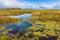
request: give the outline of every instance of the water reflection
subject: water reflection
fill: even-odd
[[[16,16],[9,16],[12,18],[30,18],[32,14],[27,14],[29,13],[20,15]]]

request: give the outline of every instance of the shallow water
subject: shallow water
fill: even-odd
[[[0,30],[0,32],[2,32],[6,30],[7,29],[8,30],[12,28],[12,30],[17,31],[21,29],[24,29],[29,27],[33,25],[29,22],[27,21],[24,21],[20,22],[17,24],[12,23],[14,24],[9,24],[1,25],[5,28],[2,30]],[[32,17],[31,16],[31,14],[26,14],[28,13],[20,15],[14,16],[9,16],[12,18],[16,18],[20,19],[20,18],[24,19]]]
[[[12,18],[30,18],[32,14],[29,14],[28,13],[24,14],[15,16],[9,16]]]

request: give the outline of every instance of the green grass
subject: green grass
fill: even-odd
[[[39,21],[35,23],[37,24],[45,24],[46,25],[46,29],[47,28],[55,27],[56,24],[58,27],[58,24],[53,23],[55,22],[45,22],[41,21],[39,22]]]

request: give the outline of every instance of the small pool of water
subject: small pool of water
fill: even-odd
[[[1,33],[5,31],[6,31],[6,29],[10,31],[9,33],[13,33],[12,34],[16,33],[21,30],[23,30],[32,26],[32,23],[27,21],[22,21],[21,23],[15,24],[7,24],[3,26],[5,28],[2,30],[0,30],[0,35],[3,35]],[[12,30],[11,31],[11,29],[12,29]]]
[[[15,16],[9,16],[12,18],[29,18],[33,15],[31,14],[26,13],[26,14],[19,15]]]

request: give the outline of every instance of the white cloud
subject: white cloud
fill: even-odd
[[[43,7],[47,9],[53,9],[53,8],[56,4],[55,3],[51,4],[46,3],[42,3],[41,2],[40,7]]]
[[[19,2],[16,0],[0,0],[0,2],[3,6],[8,7],[16,7],[20,6],[21,7],[22,6],[23,8],[24,4]]]
[[[16,7],[24,9],[25,8],[35,8],[33,9],[38,8],[38,5],[36,4],[25,2],[20,2],[16,0],[0,0],[0,4],[1,4],[6,7]]]
[[[15,7],[20,5],[21,6],[25,5],[24,4],[19,2],[16,0],[0,0],[0,2],[3,6],[8,7]]]
[[[40,9],[41,9],[41,7],[48,9],[55,9],[56,8],[57,9],[58,8],[59,10],[60,6],[60,0],[59,2],[51,3],[53,4],[44,3],[44,2],[39,4],[31,3],[23,1],[24,2],[20,2],[16,0],[0,0],[0,4],[4,6],[5,7],[13,7],[25,9],[27,8]]]
[[[60,1],[55,3],[57,4],[54,6],[54,9],[60,9]]]

